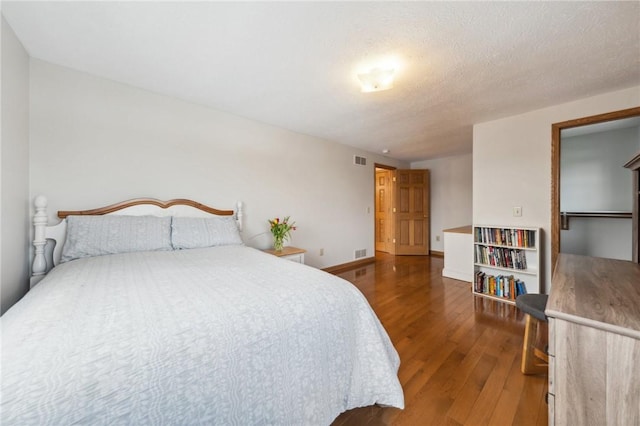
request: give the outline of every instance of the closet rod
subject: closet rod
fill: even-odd
[[[560,212],[561,220],[561,230],[569,230],[569,217],[594,218],[629,218],[629,219],[633,217],[631,212],[617,211],[593,211],[589,212]]]

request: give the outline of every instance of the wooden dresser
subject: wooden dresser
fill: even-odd
[[[640,425],[640,265],[631,262],[566,254],[560,254],[553,276],[551,291],[545,312],[549,319],[549,425]]]

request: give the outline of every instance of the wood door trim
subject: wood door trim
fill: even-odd
[[[640,116],[640,107],[634,107],[632,108],[600,114],[566,121],[552,124],[551,171],[551,256],[552,273],[553,273],[560,249],[560,201],[560,142],[561,130],[575,127],[633,117]]]
[[[624,165],[624,167],[630,170],[633,174],[633,185],[632,189],[633,193],[632,220],[632,261],[636,263],[640,263],[640,249],[639,244],[640,232],[639,228],[640,218],[638,216],[640,213],[639,209],[640,205],[640,151],[633,158]]]
[[[397,168],[393,166],[390,166],[378,163],[374,163],[374,173],[376,168],[388,170],[396,170]]]

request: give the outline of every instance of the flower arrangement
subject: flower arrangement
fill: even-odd
[[[289,239],[291,231],[296,230],[295,222],[290,222],[290,217],[286,216],[281,222],[279,218],[271,219],[269,221],[271,233],[273,234],[274,238],[274,249],[277,251],[281,251],[283,247],[284,241]]]

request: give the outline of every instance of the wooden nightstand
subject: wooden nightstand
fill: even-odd
[[[294,247],[288,246],[279,251],[275,251],[274,249],[267,249],[262,251],[276,256],[285,259],[299,263],[304,264],[304,254],[306,250]]]

